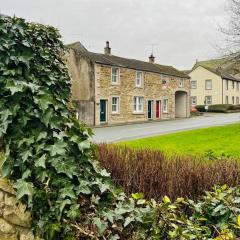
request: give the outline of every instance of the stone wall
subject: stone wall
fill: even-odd
[[[88,55],[88,51],[79,43],[75,43],[68,46],[69,50],[65,57],[66,62],[69,72],[71,79],[71,100],[76,103],[76,111],[78,114],[80,121],[85,123],[90,126],[94,125],[94,105],[95,97],[94,66]]]
[[[190,106],[189,108],[190,83],[189,79],[184,79],[184,87],[179,87],[179,77],[170,76],[149,72],[143,72],[143,87],[136,87],[135,81],[136,77],[136,69],[120,68],[120,83],[117,85],[111,85],[111,66],[97,64],[95,65],[96,77],[96,98],[95,121],[96,125],[100,125],[100,115],[99,117],[100,107],[99,103],[101,99],[107,100],[107,113],[108,111],[107,123],[112,124],[136,122],[148,121],[147,109],[148,99],[153,101],[153,120],[175,119],[175,95],[177,91],[184,92],[186,93],[186,105],[187,109],[185,111],[185,116],[189,117]],[[134,96],[139,96],[144,97],[143,113],[133,113],[133,100]],[[116,114],[111,113],[111,96],[117,96],[120,100],[120,112]],[[156,101],[161,100],[161,119],[156,119]],[[162,104],[164,99],[168,99],[168,112],[162,112]],[[163,77],[167,82],[166,84],[162,84]]]
[[[26,207],[16,199],[15,193],[12,187],[10,182],[4,178],[0,178],[0,240],[32,240],[34,239],[33,235],[31,231],[31,214],[26,211]]]

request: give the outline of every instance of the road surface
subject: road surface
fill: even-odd
[[[203,116],[185,119],[169,120],[170,121],[154,122],[142,123],[117,126],[106,127],[92,128],[95,135],[92,140],[97,143],[106,142],[106,143],[123,141],[126,140],[136,139],[145,137],[157,135],[161,135],[186,130],[202,128],[213,126],[218,126],[225,125],[238,122],[240,123],[240,113],[220,114],[207,113]]]

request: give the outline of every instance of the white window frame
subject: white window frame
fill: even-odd
[[[235,98],[236,97],[232,96],[232,104],[235,105]]]
[[[212,105],[212,96],[205,96],[205,101],[206,105]],[[211,100],[211,102],[206,99],[210,98]]]
[[[196,80],[192,80],[190,83],[191,85],[191,89],[197,89],[197,81]],[[195,84],[193,88],[193,82]]]
[[[236,82],[232,81],[232,89],[235,89],[235,83]]]
[[[206,81],[205,79],[205,90],[212,90],[212,80],[211,79],[207,79]],[[207,82],[211,83],[211,88],[209,88],[207,83],[209,83]]]
[[[191,96],[191,105],[193,106],[197,105],[197,96]],[[193,99],[195,99],[195,104],[193,100]]]
[[[136,75],[135,84],[136,87],[143,87],[143,72],[141,71],[136,71]],[[140,74],[140,79],[138,75],[138,74]]]
[[[120,112],[120,97],[118,96],[112,96],[111,99],[111,108],[112,114],[119,114]],[[113,99],[117,99],[116,105],[114,102],[113,104]],[[116,110],[113,110],[113,106],[116,106]]]
[[[116,67],[112,67],[111,70],[111,84],[114,85],[119,85],[120,83],[120,68]],[[117,74],[115,74],[117,75],[113,74],[113,70],[116,69],[117,70]],[[116,82],[114,81],[113,80],[115,76],[117,80]]]
[[[227,96],[225,96],[225,104],[229,104],[229,97]]]
[[[236,83],[237,85],[236,89],[237,87],[237,91],[239,91],[240,85],[239,87],[240,83],[238,82]]]
[[[179,87],[182,88],[184,87],[184,79],[180,78],[179,79]]]
[[[224,80],[226,81],[226,90],[230,89],[229,88],[229,81],[228,80]]]
[[[168,99],[163,99],[163,113],[168,113]]]
[[[143,113],[144,103],[144,97],[140,96],[134,96],[133,101],[133,112],[135,113],[139,113],[137,114],[142,113]]]
[[[239,97],[236,97],[236,104],[239,105]]]

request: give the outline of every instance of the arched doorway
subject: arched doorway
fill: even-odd
[[[188,117],[188,113],[187,108],[188,110],[187,96],[187,92],[181,91],[176,91],[175,94],[175,117],[178,118],[184,118]]]

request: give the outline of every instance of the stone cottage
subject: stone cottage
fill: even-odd
[[[76,113],[79,120],[91,126],[105,124],[118,124],[149,121],[159,121],[164,119],[185,118],[189,117],[189,111],[190,84],[189,77],[184,73],[170,66],[165,66],[157,64],[153,55],[149,56],[149,62],[140,61],[138,60],[119,57],[111,54],[111,49],[108,41],[104,50],[104,54],[90,52],[79,42],[68,45],[67,64],[72,81],[72,99],[76,106]]]

